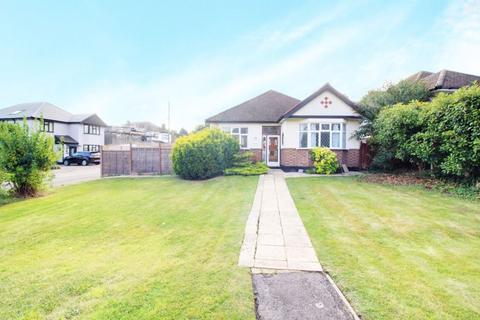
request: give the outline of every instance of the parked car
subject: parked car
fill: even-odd
[[[69,166],[70,164],[75,163],[78,165],[86,166],[92,163],[96,164],[100,164],[100,154],[98,153],[91,152],[85,151],[81,151],[83,152],[77,152],[71,155],[64,158],[63,163],[65,166]]]

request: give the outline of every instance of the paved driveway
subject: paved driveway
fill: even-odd
[[[73,184],[86,181],[95,180],[100,178],[100,165],[78,166],[77,165],[65,166],[61,165],[59,169],[53,171],[55,176],[53,180],[53,185],[54,187]]]

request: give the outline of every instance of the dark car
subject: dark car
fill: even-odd
[[[98,164],[100,164],[100,154],[86,151],[80,151],[82,152],[77,152],[71,155],[64,158],[63,163],[66,167],[67,166],[74,163],[78,165],[86,166],[91,163]]]

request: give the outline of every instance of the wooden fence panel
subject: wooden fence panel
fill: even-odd
[[[160,174],[160,148],[131,148],[132,156],[132,174],[136,174],[140,175],[147,174]]]
[[[130,170],[131,166],[130,161],[130,151],[102,151],[101,164],[101,170],[102,176],[109,176],[130,175]]]
[[[114,146],[110,146],[107,150],[102,150],[101,171],[103,176],[139,175],[173,174],[172,165],[170,155],[172,149],[171,145],[160,144],[158,147],[130,146],[125,151],[125,147],[115,150]]]
[[[172,145],[163,144],[161,145],[160,146],[160,168],[161,174],[173,174],[173,170],[171,158]]]

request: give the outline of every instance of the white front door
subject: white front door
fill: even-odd
[[[267,154],[266,161],[268,166],[272,167],[276,167],[280,166],[279,141],[279,136],[277,135],[268,135],[267,138]]]

